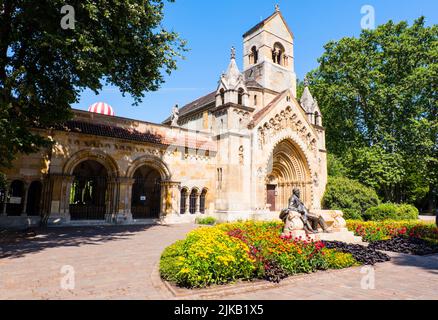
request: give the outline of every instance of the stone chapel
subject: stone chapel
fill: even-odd
[[[180,108],[177,115],[158,124],[115,116],[113,108],[103,103],[94,104],[88,111],[74,110],[74,118],[63,125],[48,131],[35,129],[39,134],[48,136],[54,143],[52,147],[30,155],[19,155],[10,169],[4,169],[8,180],[7,189],[0,191],[0,225],[33,225],[44,219],[51,225],[124,224],[158,222],[175,223],[192,221],[200,216],[211,215],[222,221],[245,219],[270,219],[278,216],[281,209],[285,208],[294,188],[299,188],[306,205],[313,210],[321,210],[321,201],[327,181],[327,165],[323,117],[307,83],[299,102],[297,96],[294,51],[294,35],[277,7],[275,12],[243,34],[243,70],[239,70],[236,54],[233,47],[227,71],[219,77],[218,86],[210,93]]]

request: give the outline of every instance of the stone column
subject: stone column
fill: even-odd
[[[26,209],[27,205],[28,195],[29,188],[29,184],[26,180],[26,182],[24,182],[23,193],[23,198],[22,202],[23,206],[21,214],[22,217],[26,217],[27,215]]]
[[[196,196],[195,212],[196,216],[197,215],[201,214],[200,209],[200,199],[201,193],[197,193]]]
[[[7,211],[6,213],[7,205],[8,196],[10,189],[10,183],[8,182],[6,187],[5,189],[4,202],[2,210],[2,214],[1,215],[3,216],[7,216]]]
[[[68,175],[64,175],[62,179],[61,186],[62,192],[61,197],[60,214],[65,218],[66,222],[70,222],[71,219],[70,214],[70,199],[71,191],[74,180],[75,177],[73,176]]]
[[[65,181],[72,176],[60,174],[51,174],[47,176],[47,190],[46,188],[47,196],[47,200],[44,202],[48,202],[44,206],[45,208],[43,212],[46,212],[45,216],[46,216],[48,222],[61,220],[65,217],[63,213],[63,206],[65,207],[67,201],[66,198],[66,186]]]
[[[161,216],[163,217],[168,215],[172,215],[179,214],[180,202],[180,194],[179,189],[180,183],[171,181],[162,181],[161,184],[162,195]]]
[[[190,215],[190,194],[187,190],[186,195],[185,203],[184,214],[186,215]]]
[[[132,216],[131,208],[132,202],[132,188],[135,182],[135,179],[129,178],[118,178],[117,188],[119,196],[116,197],[115,208],[116,219],[118,223],[128,222],[128,223],[132,221],[133,217]]]

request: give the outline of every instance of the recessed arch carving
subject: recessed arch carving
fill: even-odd
[[[95,161],[103,165],[107,169],[109,177],[116,177],[120,176],[120,170],[118,165],[116,161],[112,157],[105,153],[97,150],[96,151],[92,150],[82,150],[75,153],[65,164],[62,172],[66,175],[72,175],[77,165],[84,161],[90,160]]]
[[[154,156],[148,155],[139,158],[134,161],[129,167],[126,174],[128,178],[132,178],[137,169],[143,166],[149,166],[153,168],[159,172],[162,180],[164,181],[171,180],[171,174],[169,169],[167,165],[159,158]]]

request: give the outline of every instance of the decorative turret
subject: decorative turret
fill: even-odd
[[[235,59],[235,49],[236,48],[232,47],[231,52],[231,60],[226,73],[222,74],[220,79],[218,88],[216,96],[216,105],[219,106],[229,103],[240,104],[238,105],[247,106],[248,104],[248,98],[249,94],[245,85],[243,74],[240,72]]]
[[[304,90],[302,96],[300,100],[300,103],[306,114],[308,118],[309,122],[315,125],[322,126],[322,118],[320,109],[317,100],[312,95],[309,88],[309,82],[307,78],[305,78],[304,81]]]

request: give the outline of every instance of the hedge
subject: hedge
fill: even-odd
[[[398,204],[386,203],[368,209],[363,216],[366,221],[373,221],[396,220],[418,220],[419,212],[417,208],[411,205],[407,204]]]
[[[330,177],[327,186],[322,202],[324,209],[339,210],[343,210],[345,219],[351,219],[362,220],[365,212],[370,208],[379,205],[379,199],[377,194],[374,189],[367,187],[356,181],[343,177]]]

